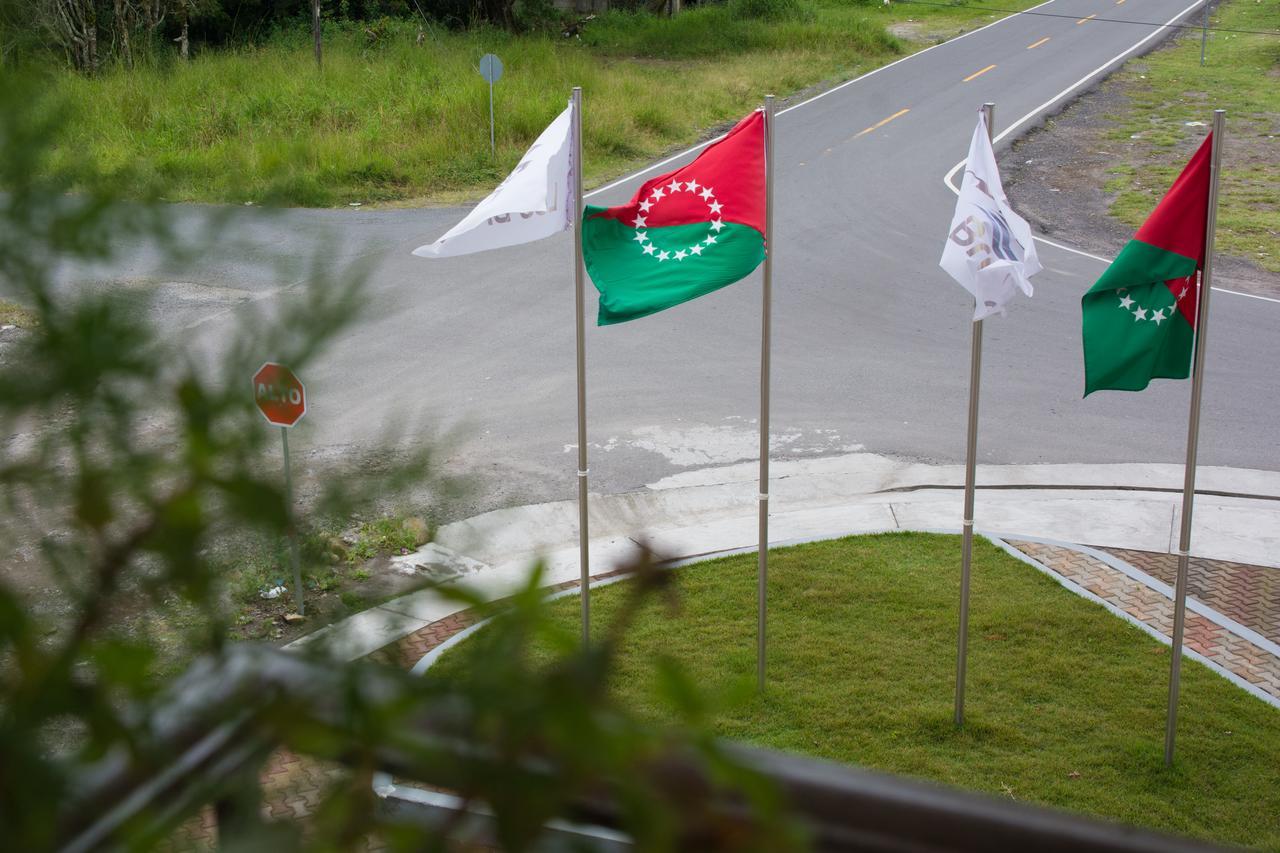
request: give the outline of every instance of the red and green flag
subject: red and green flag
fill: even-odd
[[[647,316],[729,285],[750,274],[764,260],[766,206],[764,113],[758,110],[738,123],[724,138],[706,148],[691,164],[645,182],[628,204],[608,208],[586,206],[582,234],[585,267],[600,294],[598,325],[609,325]]]
[[[1099,389],[1142,391],[1153,378],[1186,379],[1190,374],[1198,300],[1198,274],[1204,263],[1212,138],[1210,134],[1141,228],[1082,299],[1084,357],[1086,381],[1085,396]]]

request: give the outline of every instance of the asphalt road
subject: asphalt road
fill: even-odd
[[[1065,93],[1140,43],[1152,47],[1154,28],[1092,19],[1167,22],[1187,7],[1187,0],[1053,0],[1035,9],[1066,17],[1019,15],[926,51],[785,111],[778,120],[772,416],[778,455],[794,456],[860,449],[931,461],[960,462],[964,456],[971,301],[936,265],[955,200],[942,178],[965,154],[979,104],[994,100],[998,133],[1026,115],[1020,131],[1069,100]],[[116,265],[108,273],[156,289],[168,324],[213,350],[246,314],[266,311],[305,274],[262,264],[274,252],[310,259],[322,244],[329,264],[372,263],[368,316],[306,374],[311,412],[291,443],[314,458],[338,458],[401,427],[416,438],[463,425],[453,464],[479,473],[486,495],[478,508],[574,495],[575,441],[572,249],[569,237],[447,261],[410,257],[410,250],[448,230],[464,208],[407,211],[236,211],[220,244],[183,270],[154,271],[146,256]],[[760,278],[758,273],[737,285],[642,321],[587,331],[592,490],[622,492],[687,467],[754,458],[759,366]],[[1043,244],[1035,298],[986,323],[980,460],[988,463],[1182,461],[1190,383],[1161,381],[1144,393],[1103,392],[1083,400],[1079,299],[1104,267],[1098,260]],[[1217,292],[1213,298],[1201,447],[1201,464],[1279,469],[1280,303]],[[593,203],[625,201],[643,176],[593,194]],[[208,210],[176,207],[175,219],[196,229]],[[594,317],[595,295],[588,284],[588,313]]]

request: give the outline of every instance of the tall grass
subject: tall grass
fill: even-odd
[[[1280,38],[1261,32],[1275,29],[1280,18],[1280,0],[1236,0],[1218,5],[1211,25],[1220,29],[1209,36],[1205,66],[1200,65],[1201,34],[1190,30],[1170,46],[1133,63],[1117,80],[1129,106],[1116,120],[1107,137],[1123,147],[1122,162],[1110,168],[1107,190],[1116,194],[1110,211],[1122,221],[1136,226],[1145,219],[1203,138],[1215,107],[1227,110],[1227,140],[1224,146],[1217,237],[1218,250],[1249,260],[1272,272],[1280,272],[1280,162],[1275,142],[1280,112]]]
[[[481,29],[458,33],[437,31],[417,45],[414,25],[386,25],[375,44],[360,30],[333,28],[327,32],[324,70],[314,68],[309,43],[298,33],[281,32],[264,45],[201,54],[189,62],[158,62],[131,70],[113,68],[93,79],[55,71],[51,88],[75,117],[70,138],[54,154],[49,168],[75,176],[80,170],[104,169],[116,174],[126,191],[183,201],[268,202],[307,206],[428,198],[447,200],[474,194],[501,179],[564,103],[572,85],[584,87],[586,174],[597,181],[723,124],[758,104],[765,92],[783,93],[879,64],[900,49],[871,14],[850,6],[822,7],[775,22],[760,20],[733,6],[709,6],[668,19],[614,12],[592,22],[582,40]],[[500,55],[506,72],[495,88],[497,156],[488,151],[488,91],[475,66],[485,51]]]

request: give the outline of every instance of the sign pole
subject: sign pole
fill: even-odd
[[[769,444],[772,269],[775,249],[774,232],[774,128],[775,110],[774,95],[767,95],[765,99],[766,221],[765,237],[766,251],[763,270],[760,387],[760,459],[758,505],[759,543],[758,548],[758,611],[757,686],[760,693],[764,691],[766,662],[767,594],[769,495]]]
[[[572,166],[574,190],[574,258],[577,402],[578,488],[581,620],[584,648],[589,642],[590,608],[588,522],[588,474],[586,421],[584,269],[582,242],[583,193],[581,87],[574,87],[572,91],[573,117],[573,136],[572,147],[574,159]]]
[[[288,514],[288,533],[289,537],[294,586],[294,592],[299,615],[305,616],[305,605],[300,568],[299,552],[296,527],[294,523],[293,500],[293,494],[290,459],[288,444],[288,427],[281,426],[281,433],[284,463],[285,485],[285,495]]]
[[[1208,23],[1209,23],[1209,0],[1204,0],[1203,8],[1202,27],[1202,39],[1200,57],[1200,65],[1203,67],[1205,63]]]
[[[1173,762],[1176,732],[1176,723],[1185,618],[1185,608],[1201,407],[1203,386],[1208,314],[1211,289],[1211,271],[1215,232],[1225,111],[1220,109],[1214,111],[1204,258],[1197,303],[1188,435],[1175,596],[1174,624],[1165,745],[1165,764],[1170,767]]]
[[[292,565],[295,596],[298,614],[305,617],[305,601],[300,569],[299,551],[294,514],[293,492],[288,437],[288,429],[295,425],[306,413],[306,397],[304,385],[288,367],[274,362],[265,362],[252,377],[255,403],[268,423],[281,427],[285,485],[285,506]]]
[[[957,727],[963,726],[966,670],[967,666],[967,645],[976,473],[976,451],[980,388],[983,320],[974,320],[972,326],[970,393],[969,399],[964,497],[962,521],[962,563],[954,720]],[[982,108],[989,139],[993,138],[994,103],[988,102]]]
[[[491,156],[496,156],[494,106],[494,83],[501,78],[503,71],[503,66],[501,61],[495,54],[487,53],[481,57],[479,64],[479,71],[482,77],[487,81],[489,88],[490,134],[491,148]]]

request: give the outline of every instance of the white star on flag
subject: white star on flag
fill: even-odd
[[[695,179],[686,183],[685,186],[686,191],[691,192],[696,192],[700,186]]]
[[[673,193],[680,191],[681,186],[681,182],[677,180],[673,179],[671,183],[667,185],[667,188]]]
[[[1130,306],[1134,304],[1134,300],[1126,295],[1122,296],[1120,302],[1120,306],[1126,310],[1130,308]]]
[[[677,251],[674,256],[676,260],[683,260],[687,256],[687,252],[683,249]]]
[[[659,261],[664,261],[670,258],[670,252],[664,250],[659,253],[658,258]]]
[[[652,255],[656,252],[656,248],[653,243],[648,243],[643,246],[643,252],[648,255]]]
[[[660,200],[665,197],[665,193],[659,188],[654,188],[651,195],[654,201]]]
[[[639,209],[643,212],[647,213],[651,208],[653,206],[652,202],[646,199],[639,204]]]
[[[704,201],[709,199],[714,195],[712,188],[708,187],[704,187],[702,192],[700,194]]]
[[[711,228],[716,232],[719,232],[723,227],[723,222],[720,220],[713,220],[710,224]]]
[[[690,252],[695,255],[700,255],[703,250],[703,246],[699,244],[695,244],[690,248]]]
[[[646,242],[647,238],[646,232],[637,231],[634,239],[638,242],[642,243]]]
[[[1164,309],[1160,309],[1152,314],[1151,319],[1158,325],[1165,319]]]
[[[1141,321],[1146,319],[1146,309],[1139,307],[1132,312],[1135,317],[1135,321]]]
[[[710,211],[715,214],[719,214],[721,210],[722,206],[719,202],[712,202],[709,206]]]
[[[634,222],[634,227],[644,227],[646,224],[646,218],[638,214]]]

